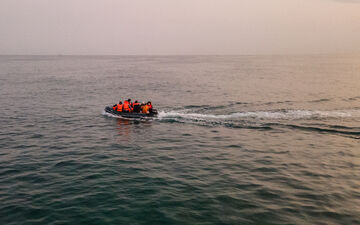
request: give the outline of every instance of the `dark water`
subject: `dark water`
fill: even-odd
[[[93,56],[0,56],[0,224],[238,224],[360,224],[360,56],[333,56],[182,56],[177,57]],[[129,97],[143,101],[151,100],[160,112],[159,118],[151,121],[132,121],[111,117],[103,113],[103,107]]]

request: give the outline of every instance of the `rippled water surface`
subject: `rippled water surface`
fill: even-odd
[[[0,224],[235,224],[360,224],[360,56],[180,56],[164,57],[138,56],[0,56]],[[157,119],[143,121],[114,118],[103,111],[104,107],[127,97],[144,101],[151,100],[160,113]]]

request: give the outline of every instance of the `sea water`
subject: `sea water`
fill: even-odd
[[[301,56],[0,56],[0,224],[176,224],[360,224],[360,55],[305,55]],[[159,117],[151,120],[130,120],[114,117],[104,112],[104,107],[128,98],[140,101],[151,101],[159,113]]]

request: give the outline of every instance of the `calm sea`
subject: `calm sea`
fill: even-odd
[[[0,56],[0,224],[8,225],[31,224],[98,224],[322,224],[360,224],[360,56],[342,55],[314,55],[310,56],[52,56]],[[128,98],[141,101],[151,100],[160,113],[157,119],[144,121],[130,120],[112,117],[103,112],[104,107]]]

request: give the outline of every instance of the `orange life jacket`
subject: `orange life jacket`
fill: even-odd
[[[117,109],[117,105],[114,105],[113,108],[113,110],[116,110]]]
[[[148,114],[149,112],[149,107],[146,105],[145,104],[142,108],[142,113]]]
[[[120,104],[117,104],[117,111],[122,112],[122,106],[124,105]]]
[[[130,112],[131,111],[131,107],[128,101],[124,101],[123,106],[123,111],[125,111]]]

